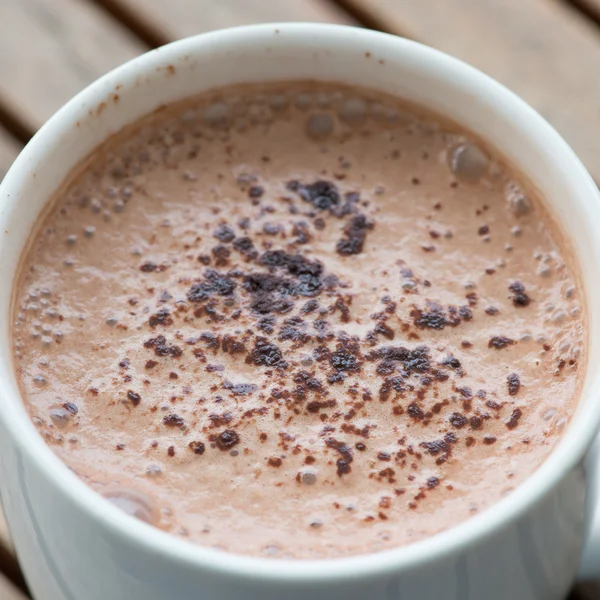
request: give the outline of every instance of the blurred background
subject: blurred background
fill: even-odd
[[[412,38],[465,60],[500,81],[528,101],[557,128],[578,153],[596,181],[600,181],[600,0],[0,0],[0,180],[21,148],[50,115],[78,91],[114,67],[150,49],[186,36],[234,25],[280,21],[312,21],[341,23],[371,28]],[[0,600],[24,600],[26,591],[11,548],[6,526],[0,517]],[[600,600],[600,585],[577,586],[569,600]]]
[[[571,144],[598,181],[600,174],[600,0],[0,0],[0,174],[7,169],[18,150],[50,115],[69,98],[99,76],[121,63],[147,50],[188,35],[234,25],[273,21],[316,21],[342,23],[377,29],[408,37],[438,48],[469,62],[496,78],[527,100],[553,124]]]

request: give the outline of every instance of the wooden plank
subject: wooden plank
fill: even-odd
[[[305,21],[356,24],[346,12],[327,0],[156,0],[95,0],[133,27],[145,39],[163,43],[183,37],[224,27],[264,22]]]
[[[110,69],[146,50],[147,46],[98,7],[83,0],[1,0],[0,5],[0,105],[16,122],[30,133],[34,133],[46,119],[67,100],[89,83]]]
[[[339,0],[343,5],[382,29],[421,41],[467,61],[502,82],[529,102],[557,128],[580,156],[596,180],[600,182],[600,109],[600,79],[597,74],[600,63],[600,33],[594,23],[568,4],[555,0],[409,0]]]
[[[15,587],[6,579],[0,574],[0,600],[26,600],[26,596]]]

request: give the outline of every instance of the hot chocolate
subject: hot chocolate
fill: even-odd
[[[25,402],[36,426],[61,459],[94,489],[126,511],[177,536],[233,552],[272,557],[323,558],[371,552],[406,544],[446,529],[495,503],[531,474],[553,449],[575,408],[585,360],[585,319],[577,275],[564,240],[532,189],[467,132],[378,93],[335,85],[300,82],[220,90],[155,113],[99,148],[59,191],[24,257],[14,303],[14,359]]]

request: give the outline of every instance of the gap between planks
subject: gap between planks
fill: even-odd
[[[1,574],[0,575],[0,600],[27,600],[27,597],[23,593]]]
[[[586,16],[600,25],[600,0],[565,0],[579,10]]]

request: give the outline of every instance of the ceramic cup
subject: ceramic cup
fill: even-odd
[[[578,159],[558,134],[533,110],[505,88],[469,66],[436,51],[397,37],[350,27],[310,24],[271,24],[223,30],[186,39],[148,53],[116,69],[81,92],[46,123],[19,156],[0,188],[0,492],[15,547],[26,577],[37,600],[163,600],[167,598],[237,600],[326,600],[467,599],[563,599],[579,570],[588,576],[600,571],[600,530],[596,513],[598,472],[590,449],[600,420],[600,276],[600,200],[597,188]],[[588,366],[580,404],[560,443],[544,463],[525,483],[486,511],[442,533],[414,544],[375,554],[317,561],[273,560],[234,555],[190,544],[127,516],[84,485],[45,445],[23,408],[13,370],[10,339],[11,290],[19,258],[43,206],[74,166],[106,138],[159,106],[224,84],[309,79],[356,84],[394,94],[450,118],[489,142],[537,186],[572,243],[581,268],[590,313]]]

